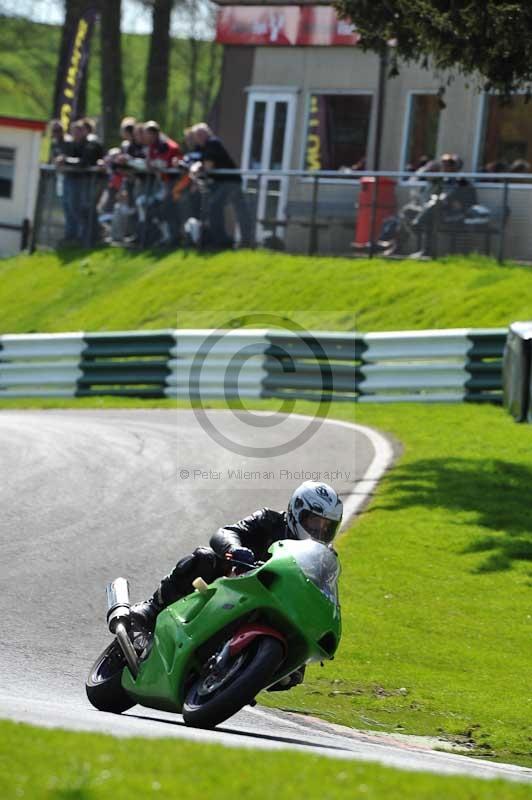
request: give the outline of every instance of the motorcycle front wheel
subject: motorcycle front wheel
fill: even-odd
[[[284,650],[280,641],[272,637],[264,636],[258,639],[248,648],[234,657],[232,664],[226,671],[225,675],[220,677],[217,683],[213,681],[212,676],[200,676],[196,678],[187,693],[182,712],[185,723],[190,726],[204,728],[212,728],[227,719],[253,701],[256,695],[270,683],[284,656]]]
[[[125,659],[116,638],[96,660],[90,672],[86,682],[86,693],[91,704],[99,710],[114,713],[120,713],[136,705],[122,687],[121,680],[123,670],[126,665]]]

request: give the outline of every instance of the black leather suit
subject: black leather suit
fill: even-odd
[[[162,580],[151,601],[160,610],[193,591],[192,583],[197,577],[201,577],[208,583],[227,573],[227,561],[224,556],[235,547],[242,547],[250,549],[259,561],[267,560],[269,548],[273,542],[289,538],[294,538],[287,526],[286,513],[264,508],[237,522],[218,529],[211,538],[209,547],[199,547],[191,554],[186,556],[179,561],[172,572]]]

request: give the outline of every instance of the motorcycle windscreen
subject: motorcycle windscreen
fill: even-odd
[[[338,604],[338,580],[340,573],[340,565],[338,557],[330,547],[312,540],[286,542],[282,544],[288,548],[304,574],[336,605]]]

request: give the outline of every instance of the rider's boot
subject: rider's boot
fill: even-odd
[[[209,548],[199,547],[191,554],[181,559],[171,573],[163,579],[154,594],[147,600],[137,603],[131,607],[131,618],[134,630],[152,639],[156,621],[159,613],[170,604],[193,591],[192,581],[198,577],[203,577],[208,583],[218,576],[219,566],[218,561],[213,551]]]

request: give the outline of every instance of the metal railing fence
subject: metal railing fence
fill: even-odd
[[[474,185],[477,202],[453,214],[439,202],[426,218],[418,219],[432,191],[437,192],[449,175],[442,173],[424,173],[423,179],[409,172],[389,171],[378,172],[275,170],[219,170],[192,186],[186,186],[182,170],[129,170],[121,176],[126,187],[117,194],[112,185],[115,175],[94,168],[82,171],[59,169],[43,164],[31,247],[57,247],[65,239],[65,219],[71,205],[80,222],[77,242],[87,248],[103,242],[141,248],[182,246],[212,249],[232,246],[233,242],[306,254],[407,256],[414,254],[436,257],[454,253],[478,252],[496,256],[501,263],[506,257],[532,261],[532,229],[528,222],[532,213],[532,175],[505,173],[496,174],[460,172],[450,176]],[[229,234],[224,241],[214,235],[213,214],[224,205],[223,223]],[[221,197],[220,186],[228,190]]]
[[[278,329],[263,330],[235,329],[225,331],[172,329],[156,331],[11,335],[0,336],[0,397],[65,397],[110,395],[144,397],[207,398],[271,398],[358,402],[502,402],[502,356],[507,333],[506,329],[463,329],[372,333],[344,332],[295,332]]]

